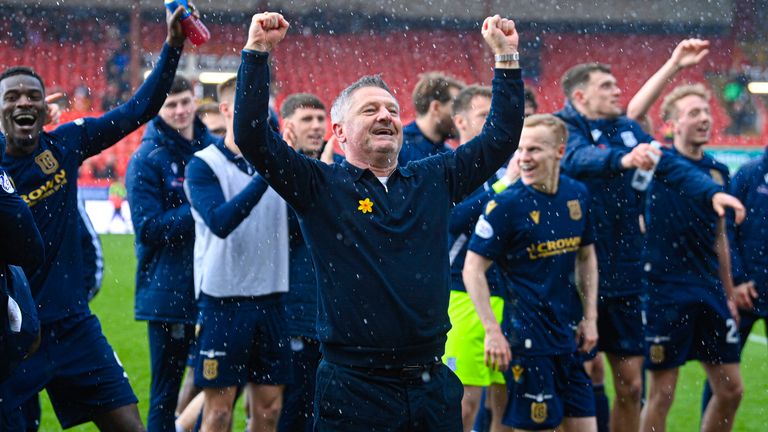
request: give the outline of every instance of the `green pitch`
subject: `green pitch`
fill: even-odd
[[[132,236],[107,235],[102,237],[105,256],[105,274],[102,290],[92,303],[92,309],[99,317],[106,335],[122,362],[139,399],[139,409],[145,422],[148,408],[150,373],[146,324],[133,320],[133,304],[135,261]],[[745,384],[745,396],[737,415],[735,431],[766,431],[765,411],[768,406],[768,364],[767,360],[768,350],[763,337],[762,341],[749,341],[744,353],[742,372]],[[701,388],[703,376],[701,368],[696,363],[690,363],[682,370],[675,401],[668,424],[668,431],[698,431]],[[60,427],[44,391],[41,398],[42,408],[42,432],[59,431]],[[240,431],[245,429],[242,409],[237,408],[233,430]],[[76,431],[96,431],[91,423],[71,430]],[[754,334],[765,337],[765,328],[759,324]]]

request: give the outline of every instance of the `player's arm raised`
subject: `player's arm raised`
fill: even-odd
[[[270,82],[268,60],[268,54],[285,36],[290,24],[281,14],[267,12],[253,15],[249,29],[247,41],[242,52],[242,61],[238,72],[235,102],[234,129],[235,141],[246,159],[254,165],[256,169],[276,192],[282,196],[295,210],[299,211],[311,205],[311,199],[318,194],[307,193],[322,185],[322,181],[318,175],[319,165],[325,165],[302,156],[288,146],[281,136],[273,131],[269,126],[268,121],[269,86]]]
[[[495,55],[495,68],[492,89],[493,94],[491,108],[481,133],[464,145],[460,146],[453,155],[455,168],[448,176],[454,202],[459,202],[474,191],[508,160],[517,147],[523,124],[524,112],[524,87],[517,59],[519,38],[514,21],[496,15],[485,19],[481,31],[485,41]]]
[[[583,309],[583,318],[577,328],[577,343],[581,341],[580,351],[584,352],[588,352],[592,350],[596,344],[598,339],[597,326],[597,306],[598,276],[597,261],[594,244],[591,244],[580,248],[577,254],[575,267],[576,285],[580,295]]]
[[[156,65],[145,81],[128,101],[113,109],[98,118],[86,120],[84,124],[86,138],[83,159],[96,154],[118,142],[124,137],[157,115],[164,102],[173,82],[184,43],[185,37],[181,29],[180,21],[183,10],[180,6],[173,15],[167,13],[167,38]]]
[[[685,68],[698,64],[709,52],[709,41],[698,39],[685,39],[678,44],[674,50],[671,56],[659,70],[646,81],[639,91],[633,97],[627,107],[627,117],[634,120],[639,121],[646,117],[651,107],[659,97],[666,86],[679,71]]]
[[[499,370],[506,370],[512,357],[509,343],[503,333],[490,305],[490,290],[486,276],[486,272],[491,265],[493,261],[469,250],[466,257],[462,275],[466,289],[485,329],[485,362],[489,367]]]

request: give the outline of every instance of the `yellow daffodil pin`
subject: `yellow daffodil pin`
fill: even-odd
[[[358,210],[359,210],[364,214],[372,212],[373,204],[373,202],[368,198],[363,199],[365,200],[359,200],[359,205]]]

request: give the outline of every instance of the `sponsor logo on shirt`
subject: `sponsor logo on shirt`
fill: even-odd
[[[22,194],[21,198],[26,202],[29,207],[32,207],[42,200],[49,197],[60,190],[68,182],[66,172],[63,168],[50,179],[40,186],[26,194]]]
[[[539,224],[540,218],[540,213],[538,210],[534,210],[529,213],[529,215],[534,223],[537,224]]]
[[[485,213],[485,215],[489,215],[497,206],[498,204],[494,201],[496,200],[490,200],[486,206]]]
[[[514,365],[511,369],[513,376],[514,382],[519,383],[521,382],[522,375],[525,369],[522,366],[518,365]]]
[[[534,260],[563,254],[576,251],[579,249],[581,242],[581,236],[573,236],[575,237],[564,238],[542,242],[537,244],[531,244],[527,249],[529,255],[529,259]]]

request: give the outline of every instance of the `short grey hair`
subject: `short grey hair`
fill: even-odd
[[[338,123],[344,118],[348,111],[351,97],[354,92],[362,88],[369,87],[378,87],[388,92],[397,101],[393,93],[390,88],[382,78],[380,74],[375,75],[367,75],[360,78],[342,91],[332,104],[330,113],[332,123]]]

